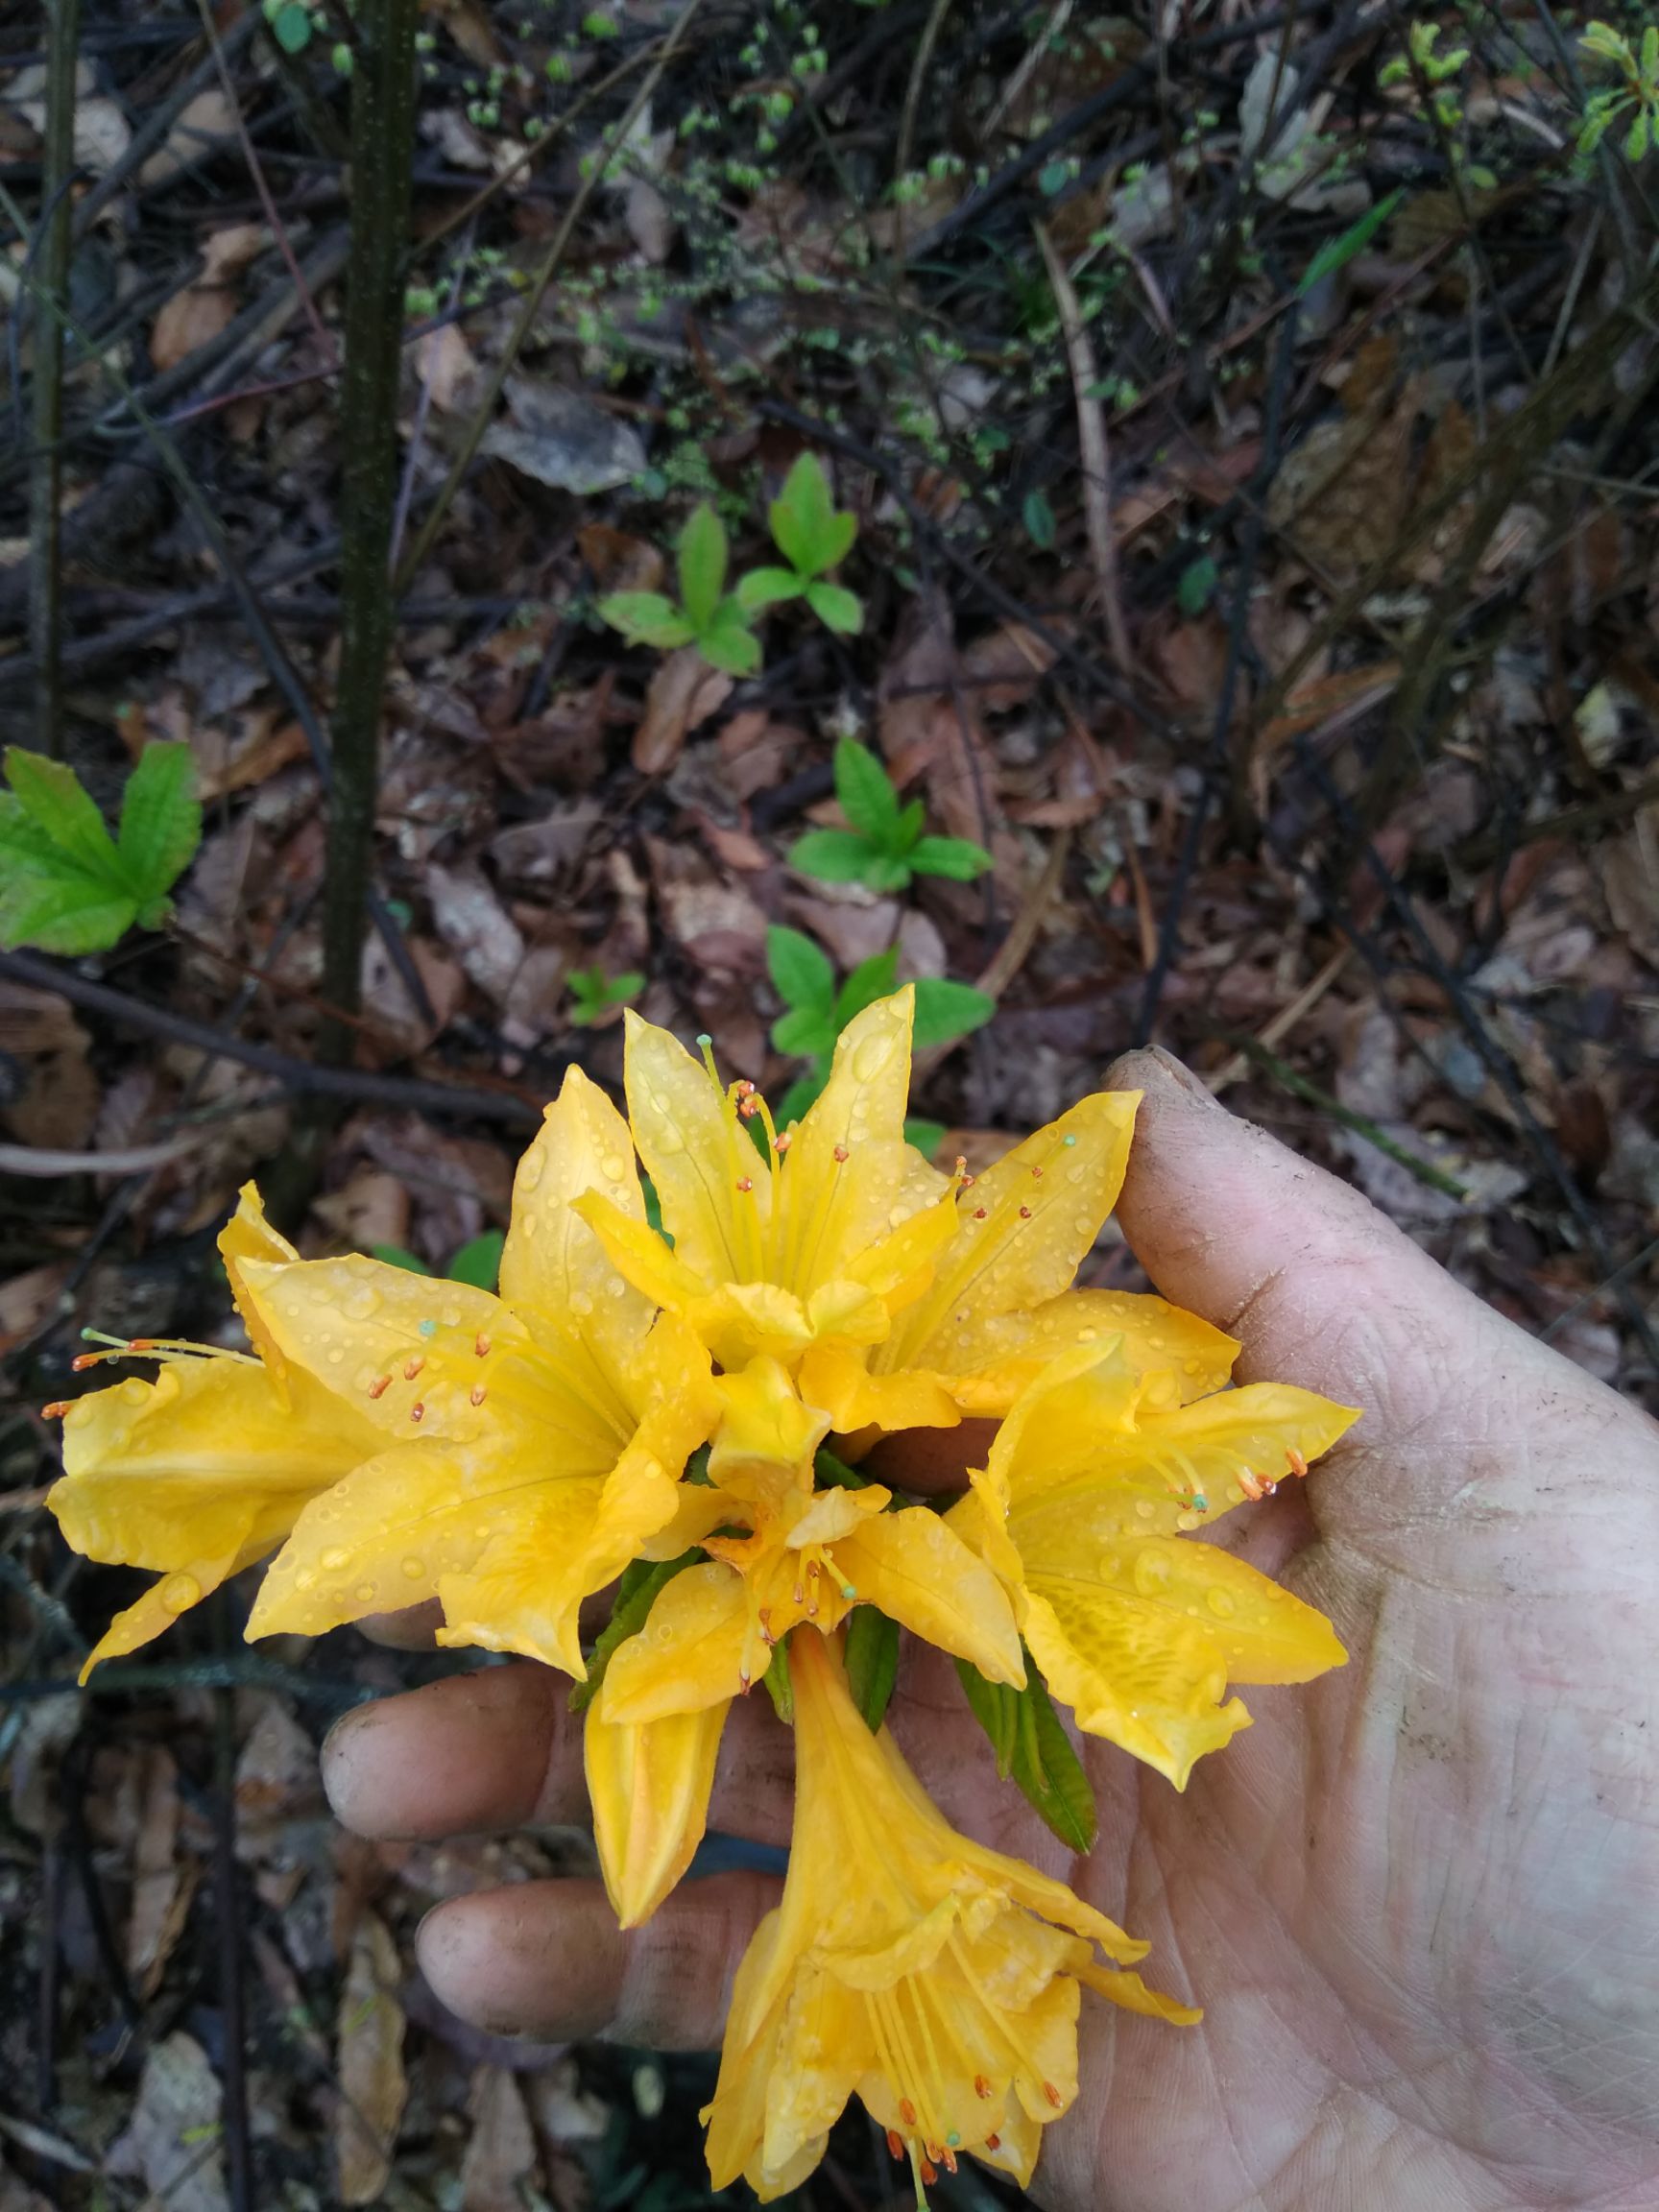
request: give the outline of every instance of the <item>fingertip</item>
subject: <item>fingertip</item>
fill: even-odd
[[[535,1817],[547,1821],[581,1818],[585,1805],[578,1757],[565,1742],[561,1678],[530,1662],[477,1669],[355,1710],[334,1725],[323,1747],[323,1780],[331,1807],[344,1825],[371,1839],[422,1839],[506,1828]]]

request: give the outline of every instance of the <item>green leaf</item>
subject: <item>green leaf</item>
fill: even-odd
[[[56,866],[44,869],[18,868],[8,851],[2,864],[5,879],[0,885],[0,948],[10,950],[25,945],[68,957],[108,950],[117,943],[136,918],[136,906],[130,894],[77,872],[66,856],[51,854]]]
[[[925,802],[918,797],[908,803],[900,815],[892,847],[895,852],[908,855],[920,841],[926,816]]]
[[[895,893],[904,890],[911,882],[912,869],[907,859],[898,854],[876,853],[868,864],[863,878],[868,888],[878,893]]]
[[[813,1012],[828,1017],[834,1002],[834,967],[817,943],[803,932],[781,925],[770,925],[766,937],[767,967],[774,985],[789,1009]]]
[[[899,1624],[869,1603],[854,1606],[848,1623],[844,1657],[853,1699],[873,1733],[879,1729],[896,1683],[900,1647]]]
[[[973,880],[993,866],[992,856],[983,847],[971,841],[952,837],[926,836],[920,839],[908,855],[910,866],[917,873],[933,875],[959,881]]]
[[[805,587],[805,597],[811,610],[828,628],[840,635],[855,635],[861,631],[863,622],[863,605],[857,594],[839,585],[814,580]]]
[[[734,595],[746,612],[755,613],[776,603],[800,597],[808,589],[805,580],[792,570],[775,566],[766,566],[748,571],[737,583]]]
[[[1313,255],[1297,287],[1297,297],[1303,297],[1321,281],[1343,267],[1362,251],[1392,214],[1404,196],[1404,187],[1399,187],[1385,195],[1335,239],[1328,242]]]
[[[669,651],[693,640],[695,633],[687,617],[662,594],[651,592],[625,592],[610,594],[598,603],[597,611],[603,620],[632,640]]]
[[[853,829],[881,849],[890,849],[899,819],[897,793],[884,766],[870,749],[852,737],[844,736],[837,743],[832,763],[837,801]]]
[[[1034,543],[1042,550],[1050,551],[1056,542],[1057,523],[1049,501],[1042,491],[1034,490],[1025,496],[1022,512],[1026,530]]]
[[[493,1293],[496,1288],[504,1242],[503,1232],[492,1228],[466,1242],[453,1253],[448,1263],[448,1278]]]
[[[762,1679],[779,1719],[786,1725],[793,1725],[795,1709],[787,1648],[788,1640],[786,1636],[773,1650],[770,1662]]]
[[[903,1125],[904,1140],[932,1164],[947,1134],[947,1125],[924,1118],[908,1117]]]
[[[1176,598],[1180,611],[1190,618],[1199,615],[1209,604],[1218,580],[1218,566],[1213,556],[1206,554],[1189,564],[1183,570],[1177,584]]]
[[[700,637],[707,632],[720,604],[727,565],[728,546],[726,531],[713,506],[705,500],[691,513],[680,539],[678,550],[678,568],[684,611]]]
[[[58,850],[77,862],[82,870],[112,889],[132,888],[100,811],[69,765],[12,745],[5,753],[6,773],[12,791],[32,824]]]
[[[775,1111],[775,1126],[783,1131],[804,1117],[822,1093],[828,1078],[828,1069],[822,1066],[792,1082],[777,1104]]]
[[[837,1033],[833,1019],[830,1014],[813,1009],[798,1008],[787,1011],[772,1027],[771,1040],[777,1051],[810,1058],[828,1057],[833,1050]]]
[[[586,1680],[572,1684],[567,1708],[573,1713],[582,1713],[598,1694],[612,1656],[621,1643],[643,1627],[657,1595],[675,1575],[708,1556],[695,1546],[669,1561],[653,1564],[636,1559],[622,1572],[611,1616],[589,1656]]]
[[[735,598],[728,598],[722,602],[710,624],[697,633],[698,650],[710,664],[730,674],[741,676],[756,673],[761,665],[763,648]]]
[[[779,499],[769,506],[769,522],[774,540],[795,569],[804,577],[817,576],[836,565],[850,549],[856,536],[856,519],[849,513],[836,513],[827,473],[818,456],[804,452],[791,468]]]
[[[993,1744],[999,1775],[1013,1779],[1051,1831],[1073,1851],[1088,1852],[1094,1840],[1098,1825],[1093,1791],[1077,1755],[1027,1651],[1027,1682],[1023,1692],[987,1681],[969,1662],[955,1662],[970,1705]]]
[[[881,856],[867,839],[853,832],[834,830],[817,830],[806,832],[795,842],[788,854],[788,864],[798,872],[830,882],[866,881],[872,864]]]
[[[372,1256],[384,1263],[420,1276],[430,1277],[433,1270],[414,1253],[406,1248],[393,1243],[379,1242],[371,1245]]]
[[[197,797],[194,759],[188,745],[180,741],[147,743],[128,781],[123,797],[117,851],[119,860],[142,910],[164,899],[201,844],[203,809]]]
[[[639,996],[645,985],[646,978],[642,972],[628,971],[620,973],[605,984],[603,993],[604,1002],[610,1006],[629,1003]]]
[[[858,964],[846,978],[835,999],[833,1021],[837,1033],[878,998],[890,995],[897,986],[898,948],[892,948]]]
[[[946,979],[925,978],[916,983],[914,1044],[917,1049],[950,1042],[981,1027],[996,1012],[996,1000],[972,985]]]
[[[270,19],[270,27],[276,43],[290,56],[298,55],[308,45],[314,32],[308,11],[295,0],[290,0],[290,4],[280,6]]]

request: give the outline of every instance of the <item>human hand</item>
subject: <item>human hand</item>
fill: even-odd
[[[1212,1532],[1332,1616],[1352,1661],[1310,1687],[1251,1692],[1256,1726],[1198,1766],[1185,1796],[1108,1744],[1084,1740],[1102,1819],[1095,1851],[1070,1864],[1010,1791],[998,1789],[948,1662],[922,1652],[891,1715],[896,1735],[943,1813],[962,1828],[1053,1871],[1151,1944],[1154,1978],[1207,2008],[1202,2026],[1185,2032],[1084,2001],[1080,2097],[1047,2134],[1034,2194],[1064,2212],[1302,2212],[1303,2207],[1594,2207],[1596,2212],[1650,2212],[1659,2198],[1659,1732],[1651,1660],[1659,1623],[1659,1431],[1645,1416],[1477,1302],[1354,1193],[1220,1110],[1176,1063],[1145,1053],[1113,1069],[1111,1084],[1146,1092],[1118,1219],[1160,1291],[1244,1339],[1238,1378],[1290,1381],[1368,1411],[1309,1479]],[[683,1884],[645,1928],[621,1935],[597,1882],[530,1884],[447,1902],[427,1918],[418,1941],[427,1979],[453,2009],[492,2030],[697,2047],[717,2043],[737,1958],[779,1885],[753,1874]],[[340,1817],[365,1835],[414,1837],[583,1817],[582,1743],[559,1676],[520,1664],[450,1680],[350,1717],[329,1741],[325,1776]],[[709,1824],[764,1841],[788,1839],[789,1738],[753,1697],[728,1724]]]

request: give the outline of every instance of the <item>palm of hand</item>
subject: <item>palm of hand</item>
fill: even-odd
[[[1085,2000],[1078,2105],[1049,2132],[1034,2193],[1063,2212],[1274,2212],[1573,2207],[1648,2212],[1659,2202],[1659,1729],[1651,1675],[1659,1605],[1659,1433],[1647,1419],[1467,1296],[1350,1192],[1191,1094],[1185,1072],[1152,1056],[1116,1072],[1148,1090],[1122,1221],[1159,1287],[1243,1338],[1240,1378],[1290,1380],[1368,1410],[1309,1482],[1213,1531],[1332,1615],[1350,1650],[1349,1667],[1306,1689],[1252,1692],[1256,1725],[1198,1767],[1184,1796],[1108,1744],[1086,1745],[1102,1818],[1095,1851],[1070,1864],[1010,1787],[999,1786],[947,1660],[921,1653],[894,1703],[894,1732],[943,1812],[966,1830],[1059,1874],[1152,1947],[1147,1977],[1206,2008],[1202,2025],[1181,2032]],[[453,1901],[421,1930],[421,1961],[441,1996],[486,2027],[697,2045],[717,2039],[731,1970],[770,1891],[757,1876],[685,1885],[647,1928],[624,1939],[588,1885],[543,1885]],[[538,1670],[517,1667],[368,1710],[330,1749],[328,1787],[348,1823],[380,1836],[575,1815],[580,1757]],[[757,1713],[734,1715],[713,1813],[720,1824],[771,1841],[786,1839],[790,1790],[782,1734]],[[469,1764],[412,1797],[409,1773],[444,1771],[446,1754]]]

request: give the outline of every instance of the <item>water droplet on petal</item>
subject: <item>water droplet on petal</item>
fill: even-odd
[[[351,1555],[349,1550],[336,1546],[325,1550],[320,1556],[320,1564],[325,1573],[338,1573],[348,1565]]]
[[[1171,1579],[1171,1569],[1168,1560],[1162,1554],[1148,1549],[1142,1551],[1136,1557],[1132,1572],[1135,1587],[1142,1596],[1153,1597],[1163,1594],[1167,1588]]]
[[[168,1613],[180,1615],[201,1600],[203,1594],[202,1585],[195,1576],[187,1573],[180,1572],[168,1575],[160,1584],[158,1594],[160,1603]]]
[[[1230,1619],[1236,1613],[1237,1607],[1235,1599],[1226,1590],[1212,1587],[1206,1595],[1209,1611],[1218,1619]]]
[[[894,1050],[894,1040],[889,1036],[877,1033],[864,1037],[856,1046],[852,1059],[852,1072],[857,1081],[865,1083],[873,1081],[886,1066]]]
[[[411,1554],[405,1556],[400,1562],[402,1575],[412,1581],[421,1579],[425,1572],[424,1562],[418,1556]]]
[[[376,1594],[376,1585],[371,1581],[363,1581],[356,1586],[354,1594],[355,1600],[360,1603],[367,1604],[373,1601]]]
[[[601,1172],[606,1179],[613,1183],[622,1181],[626,1176],[627,1163],[620,1154],[607,1154],[600,1162]]]
[[[1136,1503],[1135,1511],[1138,1516],[1143,1519],[1150,1520],[1155,1517],[1156,1508],[1150,1501],[1141,1500]]]
[[[348,1291],[341,1302],[341,1310],[347,1318],[354,1320],[367,1319],[376,1311],[381,1303],[380,1294],[368,1284],[358,1284]]]
[[[518,1189],[522,1194],[531,1194],[540,1187],[545,1172],[545,1156],[539,1145],[527,1152],[520,1164],[517,1177]]]

